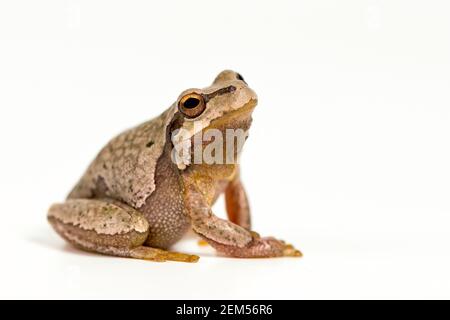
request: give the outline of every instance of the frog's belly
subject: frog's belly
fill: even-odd
[[[190,225],[190,222],[187,216],[183,211],[173,207],[169,204],[163,209],[145,213],[150,226],[149,229],[149,234],[145,244],[152,247],[167,249],[180,240],[189,229]]]
[[[156,189],[146,201],[143,207],[139,209],[146,217],[150,225],[149,234],[145,245],[160,248],[168,248],[182,238],[189,228],[190,221],[186,212],[184,203],[183,192],[179,182],[178,174],[167,160],[162,159],[158,164],[155,179]]]

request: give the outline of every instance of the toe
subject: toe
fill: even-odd
[[[303,255],[300,251],[294,248],[291,244],[286,244],[283,250],[283,256],[292,257],[302,257]]]
[[[181,262],[194,263],[198,262],[199,258],[199,256],[186,254],[175,252],[167,252],[165,255],[166,260],[173,261]]]

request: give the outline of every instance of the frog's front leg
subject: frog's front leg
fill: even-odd
[[[189,184],[185,186],[185,199],[188,212],[191,218],[193,230],[201,236],[212,246],[219,252],[228,256],[243,258],[260,258],[290,256],[301,256],[300,251],[296,250],[292,245],[288,245],[281,241],[270,237],[266,238],[262,238],[256,233],[248,230],[229,221],[219,218],[213,214],[210,207],[202,194],[194,184]]]
[[[225,191],[225,196],[226,210],[229,220],[234,223],[246,229],[251,230],[251,222],[250,209],[245,189],[241,181],[238,173],[227,185]]]
[[[99,200],[89,199],[71,199],[61,204],[55,204],[49,209],[48,220],[58,234],[69,242],[82,249],[103,254],[155,261],[164,261],[168,260],[190,262],[198,261],[198,256],[165,251],[160,249],[143,246],[149,234],[149,224],[145,217],[138,211],[120,202],[106,199]]]

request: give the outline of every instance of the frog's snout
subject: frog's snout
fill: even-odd
[[[222,82],[231,81],[237,81],[235,80],[241,81],[246,85],[248,85],[243,76],[239,73],[235,71],[231,70],[224,70],[217,75],[213,83],[213,84],[217,84]]]

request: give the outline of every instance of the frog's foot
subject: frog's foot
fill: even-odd
[[[283,250],[283,256],[290,257],[302,257],[303,255],[301,251],[297,249],[291,244],[286,244],[284,241],[280,240],[280,242],[284,245]]]
[[[283,257],[301,257],[304,255],[292,245],[288,244],[281,240],[278,240],[272,237],[266,237],[262,238],[257,234],[252,232],[253,239],[250,243],[242,247],[226,245],[213,241],[209,240],[208,241],[218,252],[227,256],[242,258],[260,258]]]
[[[189,263],[197,262],[200,256],[168,251],[160,249],[143,246],[141,246],[130,250],[130,257],[138,259],[148,260],[161,262],[168,261],[188,262]]]
[[[149,234],[149,224],[143,215],[136,210],[120,202],[109,200],[73,199],[61,204],[56,204],[51,207],[48,214],[48,220],[58,234],[70,243],[84,250],[108,255],[126,257],[160,262],[165,261],[173,261],[194,262],[198,261],[198,256],[184,254],[143,246]]]

